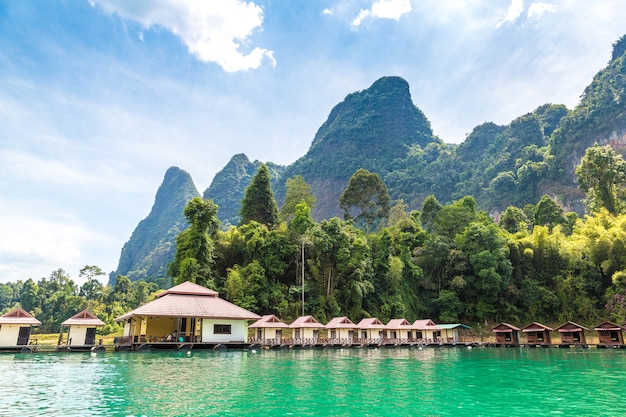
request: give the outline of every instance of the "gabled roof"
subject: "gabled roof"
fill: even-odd
[[[511,333],[514,331],[520,331],[520,328],[517,327],[507,323],[501,323],[491,329],[491,332],[498,333]]]
[[[573,322],[569,321],[554,329],[561,333],[570,332],[581,332],[584,330],[589,330],[589,329],[583,326]]]
[[[625,330],[624,326],[621,326],[617,324],[607,321],[605,321],[595,326],[594,330],[598,331],[600,330],[609,331],[607,330],[616,331],[621,331]]]
[[[264,315],[258,320],[254,323],[248,326],[250,328],[285,328],[289,326],[274,315]]]
[[[345,317],[336,317],[331,320],[327,323],[325,327],[328,329],[332,329],[343,328],[353,329],[357,327],[357,325],[353,323],[350,319],[344,316]]]
[[[434,323],[431,319],[418,319],[412,325],[415,330],[441,330],[441,327],[440,327]]]
[[[217,292],[190,282],[186,282],[161,293],[153,300],[115,319],[115,321],[122,321],[135,316],[153,316],[210,318],[251,320],[260,318],[261,316],[229,302],[218,297]]]
[[[383,329],[387,328],[385,326],[379,319],[375,318],[364,318],[357,324],[357,328],[362,329]]]
[[[87,326],[103,326],[106,324],[92,313],[87,310],[83,310],[62,323],[62,326],[82,325]]]
[[[538,332],[549,331],[553,331],[554,329],[537,322],[532,322],[526,326],[521,329],[522,332]]]
[[[403,329],[412,330],[413,328],[412,324],[407,321],[407,320],[403,318],[401,319],[393,319],[388,322],[386,326],[389,329]]]
[[[312,316],[308,315],[306,316],[302,316],[298,317],[295,321],[291,323],[288,327],[293,328],[322,328],[325,326],[319,322]]]
[[[0,319],[0,324],[22,324],[37,325],[41,325],[41,322],[20,307],[17,307],[3,315]]]

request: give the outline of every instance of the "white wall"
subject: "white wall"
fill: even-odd
[[[88,326],[70,326],[68,333],[68,346],[84,346],[85,344],[86,331]]]
[[[202,321],[202,342],[211,343],[221,343],[232,342],[243,343],[247,342],[247,323],[245,320],[219,319],[206,319],[205,317]],[[213,334],[214,324],[231,325],[231,334]]]
[[[18,338],[20,326],[21,327],[25,325],[13,324],[3,324],[0,328],[0,346],[16,346]]]

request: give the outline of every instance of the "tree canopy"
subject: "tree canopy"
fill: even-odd
[[[272,190],[270,180],[270,174],[266,165],[262,164],[253,178],[249,186],[246,188],[242,202],[240,215],[241,215],[240,225],[244,225],[252,221],[271,227],[279,223],[278,208]]]

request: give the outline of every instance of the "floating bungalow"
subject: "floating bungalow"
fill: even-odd
[[[61,329],[57,345],[57,350],[83,351],[88,350],[96,350],[99,346],[102,350],[102,339],[97,347],[96,344],[96,329],[106,324],[88,310],[83,310],[65,321],[61,325]],[[67,338],[64,337],[66,327],[67,329]]]
[[[249,329],[254,329],[255,335],[250,342],[255,343],[260,343],[264,345],[280,345],[282,342],[282,333],[283,329],[288,328],[287,324],[283,322],[274,315],[264,315],[254,323],[248,326]]]
[[[428,343],[437,342],[441,342],[441,334],[442,328],[437,325],[430,319],[418,319],[413,323],[413,327],[415,331],[415,338],[419,341],[423,341]]]
[[[457,323],[452,324],[438,324],[435,326],[441,329],[441,338],[447,343],[457,343],[461,341],[461,333],[463,332],[467,333],[471,328],[465,324]]]
[[[357,328],[360,333],[360,338],[362,343],[371,343],[375,341],[379,343],[382,343],[386,337],[386,332],[387,328],[385,324],[381,322],[378,318],[364,318],[357,324]]]
[[[334,344],[338,343],[343,344],[351,344],[358,336],[357,325],[353,323],[350,319],[344,316],[345,317],[335,317],[327,323],[325,327],[327,331],[329,343]]]
[[[165,348],[199,347],[234,346],[247,344],[248,320],[258,320],[260,316],[218,297],[217,292],[191,282],[185,282],[158,294],[157,298],[115,319],[116,321],[124,323],[124,336],[116,341],[116,349]]]
[[[496,340],[496,345],[518,345],[520,342],[520,328],[507,323],[501,323],[491,329],[491,332],[495,334]]]
[[[623,333],[624,327],[608,321],[605,321],[595,326],[594,330],[598,332],[598,347],[624,347],[624,342]]]
[[[38,326],[42,323],[20,307],[17,307],[0,317],[0,350],[33,350],[29,346],[30,335],[32,326]]]
[[[554,329],[558,331],[561,337],[561,342],[558,347],[570,347],[571,345],[578,346],[586,346],[586,340],[584,331],[589,329],[583,326],[573,322],[569,321]]]
[[[405,319],[403,318],[401,319],[393,319],[388,322],[386,326],[387,330],[388,339],[391,339],[395,344],[402,343],[407,343],[414,340],[414,326]]]
[[[320,329],[324,329],[326,327],[317,321],[313,316],[308,315],[298,317],[295,321],[288,326],[288,327],[292,329],[292,338],[291,343],[301,345],[313,345],[318,343]]]
[[[526,334],[527,344],[531,345],[548,347],[547,346],[551,345],[551,339],[550,332],[555,330],[538,322],[532,322],[520,330]]]

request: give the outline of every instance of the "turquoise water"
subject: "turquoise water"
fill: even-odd
[[[158,353],[136,353],[0,354],[0,415],[4,417],[17,416],[369,416],[542,416],[548,415],[607,416],[626,415],[622,400],[626,390],[626,351],[613,350],[579,349],[482,348],[399,348],[379,349],[236,351],[201,351]]]

